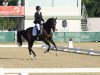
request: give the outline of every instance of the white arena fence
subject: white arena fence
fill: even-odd
[[[100,32],[54,32],[53,35],[53,40],[56,42],[68,42],[70,37],[71,39],[72,37],[73,41],[78,42],[93,42],[97,41],[95,42],[100,41],[99,37],[100,39]],[[17,40],[17,31],[1,31],[0,34],[0,42],[16,42]]]
[[[98,68],[22,68],[24,69],[21,68],[17,69],[19,68],[15,69],[17,68],[0,68],[0,75],[28,75],[32,73],[34,75],[34,73],[39,73],[41,75],[41,73],[71,73],[69,72],[74,73],[83,73],[81,72],[88,73],[99,73],[100,71],[100,69]]]

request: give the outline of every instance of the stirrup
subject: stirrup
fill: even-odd
[[[39,34],[37,37],[37,41],[39,41]]]
[[[39,33],[39,36],[43,35],[41,34],[43,33]]]
[[[42,35],[42,32],[40,32],[39,31],[38,36]]]

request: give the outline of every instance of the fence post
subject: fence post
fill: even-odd
[[[15,37],[14,38],[16,43],[17,41],[17,31],[15,31]]]

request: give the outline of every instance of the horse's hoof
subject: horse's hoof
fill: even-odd
[[[37,59],[35,58],[37,57],[34,57],[30,59],[34,60]]]
[[[36,56],[31,55],[30,58],[32,59],[36,59]]]
[[[35,59],[37,59],[36,55],[34,58]]]
[[[50,52],[48,51],[44,51],[44,53]]]
[[[55,55],[58,56],[58,54]]]
[[[44,53],[47,53],[47,51],[44,51]]]

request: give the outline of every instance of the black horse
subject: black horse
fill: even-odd
[[[56,19],[58,18],[49,18],[43,25],[41,37],[40,35],[39,37],[44,43],[48,45],[48,47],[46,51],[43,52],[45,53],[49,52],[50,48],[50,43],[48,42],[51,42],[54,46],[56,50],[56,56],[57,54],[57,47],[52,38],[53,36],[52,35],[52,31],[55,32],[56,23]],[[28,43],[28,47],[29,53],[31,58],[35,58],[36,56],[35,52],[31,50],[33,49],[32,48],[34,41],[36,41],[38,36],[34,36],[32,35],[32,31],[33,27],[29,27],[31,28],[27,28],[26,30],[22,30],[18,31],[17,36],[17,41],[20,47],[22,44],[22,35],[24,38]]]

